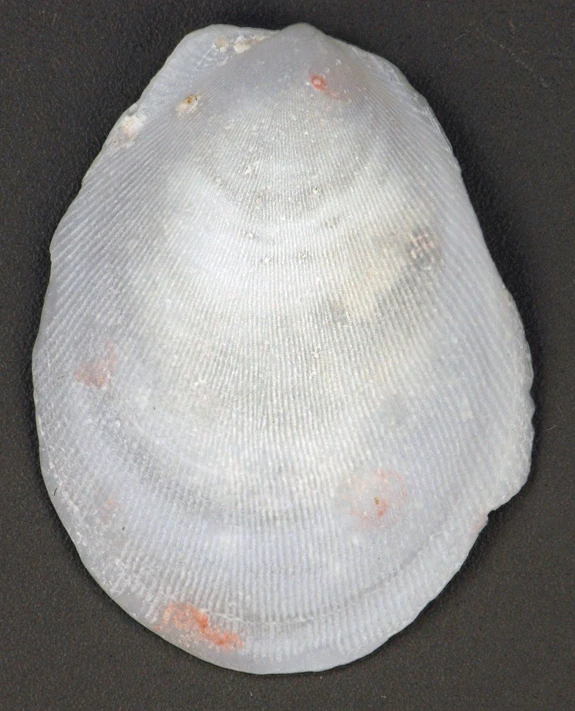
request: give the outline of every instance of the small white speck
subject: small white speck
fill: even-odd
[[[237,54],[242,53],[248,50],[252,45],[251,41],[243,38],[239,38],[234,44],[234,49]]]
[[[114,150],[130,147],[141,130],[145,121],[145,117],[141,117],[134,115],[125,115],[121,120],[111,135],[109,142],[110,147]]]

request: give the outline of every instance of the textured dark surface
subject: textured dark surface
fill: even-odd
[[[0,709],[215,709],[487,709],[571,709],[575,707],[574,549],[575,545],[575,380],[572,355],[575,348],[575,169],[575,13],[571,2],[524,1],[491,3],[408,0],[197,2],[190,0],[84,0],[79,3],[6,0],[0,3],[0,407]],[[185,32],[216,22],[275,29],[304,20],[335,36],[383,56],[399,66],[430,103],[452,143],[494,259],[522,314],[535,364],[536,437],[531,478],[519,495],[492,517],[460,573],[411,626],[369,657],[331,672],[285,677],[254,677],[214,667],[179,651],[132,621],[96,585],[81,564],[50,503],[39,469],[33,410],[30,358],[49,274],[49,239],[116,118],[136,99]]]

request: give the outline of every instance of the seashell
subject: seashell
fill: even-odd
[[[42,470],[51,498],[86,567],[106,592],[136,620],[190,653],[221,666],[257,673],[321,670],[360,658],[406,626],[443,588],[464,561],[488,515],[516,493],[528,476],[532,438],[529,352],[517,311],[491,260],[449,144],[426,102],[391,63],[300,24],[277,32],[214,25],[186,36],[136,103],[119,119],[52,240],[52,273],[32,362]]]

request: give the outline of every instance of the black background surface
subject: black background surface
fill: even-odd
[[[575,440],[574,315],[575,13],[572,2],[527,1],[505,2],[394,0],[239,1],[149,0],[5,0],[0,3],[0,623],[0,709],[274,710],[315,709],[575,709],[574,482]],[[428,100],[451,141],[493,257],[522,314],[535,365],[536,433],[532,471],[526,487],[505,507],[493,514],[460,573],[412,625],[367,658],[328,673],[259,677],[223,670],[189,656],[135,623],[108,598],[86,572],[51,505],[40,474],[34,418],[30,358],[49,275],[49,245],[52,234],[116,119],[139,95],[185,33],[216,22],[275,29],[304,20],[326,32],[393,61]]]

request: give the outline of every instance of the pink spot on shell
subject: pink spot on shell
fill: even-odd
[[[341,101],[348,101],[349,97],[347,91],[343,90],[339,91],[335,91],[329,87],[326,77],[322,74],[312,73],[309,78],[309,83],[314,89],[331,98]]]
[[[473,534],[478,535],[485,526],[487,523],[487,516],[483,515],[478,519],[473,527]]]
[[[161,624],[155,630],[161,632],[176,631],[180,633],[180,642],[187,647],[195,640],[200,640],[223,650],[243,647],[242,642],[236,633],[216,628],[210,623],[209,615],[188,603],[180,602],[170,602],[163,612]]]
[[[107,340],[105,344],[105,353],[103,356],[90,361],[84,362],[74,371],[74,376],[77,381],[88,387],[99,389],[103,389],[108,385],[112,375],[115,371],[117,360],[115,350],[112,343]]]
[[[401,476],[392,470],[374,469],[369,476],[355,475],[349,479],[347,489],[343,497],[351,516],[359,521],[361,527],[369,530],[389,526],[396,517],[400,506],[407,493]]]
[[[106,525],[110,520],[116,509],[116,500],[114,495],[111,495],[106,501],[103,505],[101,511],[101,519]]]
[[[326,78],[322,75],[316,74],[312,74],[310,77],[310,82],[313,87],[319,91],[326,92],[327,88],[327,82]]]

